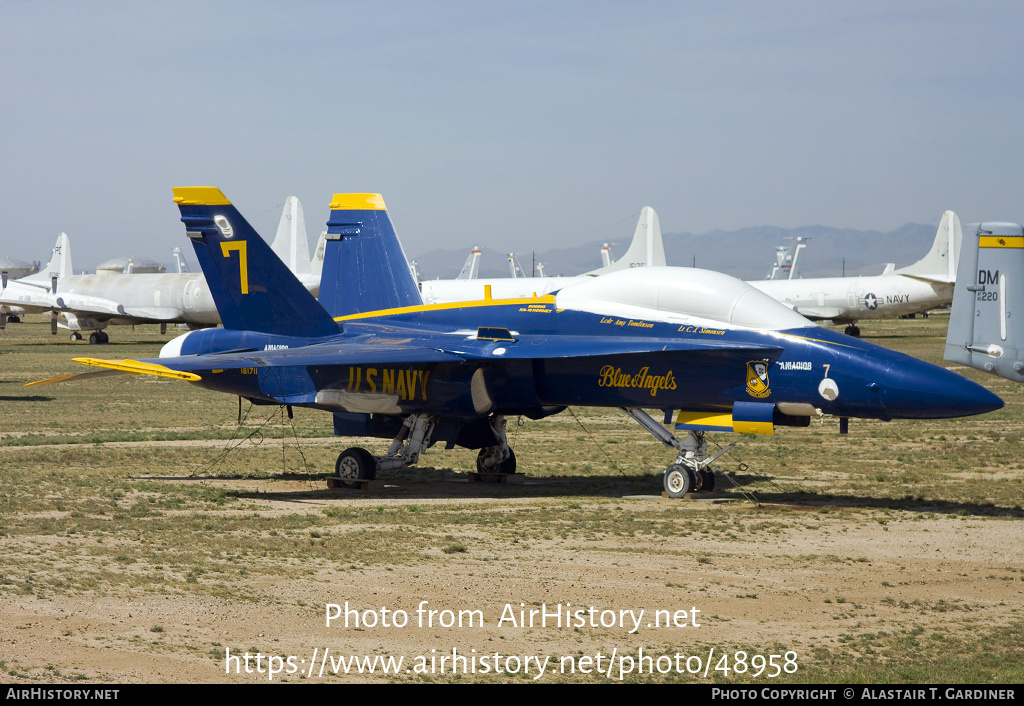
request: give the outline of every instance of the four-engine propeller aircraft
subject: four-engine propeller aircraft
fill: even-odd
[[[751,281],[751,285],[791,307],[811,320],[831,320],[837,324],[848,324],[844,332],[853,336],[860,336],[858,321],[891,318],[925,312],[932,308],[948,305],[952,300],[957,268],[956,261],[961,239],[961,225],[954,211],[945,211],[941,220],[931,249],[924,258],[908,266],[897,269],[887,267],[882,275],[867,277],[840,277]]]
[[[263,404],[307,406],[333,413],[336,435],[393,437],[388,453],[378,456],[358,447],[341,452],[335,469],[342,480],[371,479],[378,472],[415,463],[422,451],[437,441],[478,450],[477,467],[483,473],[514,473],[517,461],[504,433],[508,415],[544,418],[573,405],[620,407],[678,455],[665,474],[664,487],[673,498],[695,489],[710,489],[714,482],[704,436],[710,430],[772,434],[776,425],[806,426],[815,414],[879,419],[956,417],[996,410],[1003,402],[985,388],[940,367],[819,327],[741,281],[719,273],[689,268],[650,267],[616,272],[569,286],[554,294],[523,300],[487,300],[456,304],[422,305],[381,196],[374,194],[335,194],[327,234],[320,302],[314,300],[216,187],[174,188],[174,196],[225,327],[188,332],[165,345],[158,360],[76,360],[105,370],[42,381],[50,382],[126,372],[176,378]],[[676,427],[687,435],[680,441],[642,409],[678,413]]]
[[[1013,318],[1016,305],[1024,300],[1024,226],[1018,223],[986,222],[966,225],[957,274],[958,284],[954,295],[944,356],[947,361],[962,363],[1016,382],[1024,382],[1024,317]]]

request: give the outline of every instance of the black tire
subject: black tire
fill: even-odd
[[[91,344],[98,344],[101,342],[99,336],[97,332],[90,333],[89,342]]]
[[[695,480],[692,471],[688,468],[679,464],[673,464],[666,469],[663,482],[665,493],[671,498],[682,498],[694,488]]]
[[[716,483],[714,472],[711,470],[702,470],[697,473],[700,481],[699,487],[696,489],[700,492],[705,492],[709,493],[714,491]]]
[[[377,467],[376,460],[366,449],[354,447],[345,450],[339,456],[336,462],[335,473],[342,486],[348,488],[359,488],[360,484],[354,481],[367,480],[375,480]]]
[[[486,470],[483,465],[483,461],[487,454],[489,449],[485,448],[480,450],[477,459],[477,472],[481,475],[481,479],[486,479],[487,482],[500,482],[500,478],[494,477],[494,474],[512,474],[516,472],[517,462],[514,452],[510,447],[508,458],[500,463],[496,469]]]

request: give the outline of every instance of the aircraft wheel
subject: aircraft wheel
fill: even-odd
[[[74,332],[70,334],[70,340],[73,341],[78,341],[83,339],[83,336],[78,332]]]
[[[98,334],[99,339],[99,343],[104,344],[109,343],[109,338],[108,334],[104,331],[99,331]]]
[[[513,450],[509,448],[509,457],[505,460],[501,462],[497,468],[487,469],[484,464],[484,460],[495,447],[491,447],[481,449],[477,458],[477,471],[486,482],[500,482],[500,479],[492,476],[491,474],[510,474],[515,473],[517,465],[516,457]]]
[[[701,492],[713,492],[715,488],[716,482],[715,476],[713,470],[701,470],[698,473],[699,486],[695,489]]]
[[[99,336],[97,332],[90,333],[89,342],[91,344],[99,344],[100,340]]]
[[[691,491],[695,485],[694,478],[692,471],[683,465],[677,464],[673,464],[666,469],[664,476],[664,487],[665,491],[670,498],[682,498],[687,493]]]
[[[21,323],[21,321],[20,316],[16,315],[10,315],[7,320],[10,323]]]
[[[345,450],[339,456],[336,463],[336,475],[340,479],[342,487],[353,488],[358,488],[360,484],[350,481],[363,480],[375,480],[377,466],[375,458],[366,450],[358,447],[354,447]]]

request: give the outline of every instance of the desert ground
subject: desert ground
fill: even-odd
[[[327,489],[337,452],[353,444],[382,454],[387,441],[334,439],[329,414],[298,409],[291,420],[278,408],[253,406],[176,381],[130,376],[25,388],[25,382],[82,370],[71,357],[154,358],[165,339],[155,327],[113,328],[107,347],[51,336],[45,319],[31,316],[0,333],[0,662],[5,681],[25,683],[494,682],[892,683],[911,682],[1021,683],[1024,679],[1024,454],[1024,392],[1012,383],[960,368],[1007,401],[999,412],[957,420],[877,422],[853,420],[846,436],[832,417],[813,420],[810,429],[779,429],[775,436],[747,436],[718,462],[720,492],[710,499],[663,499],[660,473],[674,456],[618,410],[579,408],[541,421],[511,420],[509,433],[525,483],[504,485],[469,482],[475,452],[432,448],[413,469],[383,474],[384,489],[365,491]],[[941,364],[946,315],[861,325],[865,339]]]

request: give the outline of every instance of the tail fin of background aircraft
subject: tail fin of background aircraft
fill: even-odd
[[[788,247],[780,246],[776,248],[777,263],[772,268],[766,280],[792,280],[800,278],[801,255],[806,246],[807,237],[797,236]]]
[[[322,273],[326,244],[326,231],[322,231],[319,236],[314,250],[314,254],[310,262],[310,272],[319,281]]]
[[[49,288],[53,277],[57,276],[58,280],[73,274],[71,256],[70,243],[67,234],[62,232],[57,238],[52,253],[50,261],[35,274],[20,279],[22,283]]]
[[[961,247],[962,233],[960,221],[953,211],[947,210],[943,215],[930,251],[924,258],[911,265],[894,270],[895,274],[910,276],[925,280],[948,283],[956,282],[957,266],[957,257]]]
[[[666,260],[659,220],[653,208],[645,206],[642,210],[630,247],[622,257],[610,265],[585,273],[589,275],[599,275],[618,270],[647,266],[666,266]]]
[[[276,235],[271,247],[274,252],[295,275],[311,274],[311,268],[306,229],[302,206],[298,198],[290,195],[286,200]]]
[[[422,300],[381,195],[363,194],[335,194],[331,204],[319,297],[320,304],[334,317],[393,308],[421,305]]]
[[[338,333],[338,326],[220,191],[212,187],[173,188],[175,201],[181,212],[181,216],[225,328],[300,337],[319,337]]]
[[[479,262],[481,254],[481,250],[479,246],[473,246],[469,255],[464,265],[456,279],[465,280],[477,279],[479,268]]]
[[[970,225],[962,246],[944,356],[947,361],[958,362],[1018,382],[1024,382],[1024,321],[1011,315],[1017,303],[1024,301],[1024,227],[1019,224],[989,222]]]

